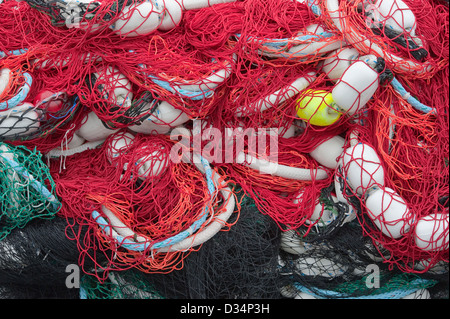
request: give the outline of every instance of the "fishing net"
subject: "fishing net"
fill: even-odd
[[[133,270],[128,270],[121,272],[110,272],[107,281],[100,283],[94,277],[88,276],[84,276],[81,281],[81,287],[80,298],[85,299],[152,299],[152,300],[165,298],[150,284],[146,282],[143,273]]]
[[[5,238],[14,228],[23,228],[31,220],[37,218],[52,218],[59,210],[61,206],[55,192],[55,184],[48,168],[42,160],[42,155],[36,151],[32,152],[23,147],[14,147],[4,143],[0,143],[0,188],[1,192],[0,213],[0,239]]]
[[[437,287],[438,283],[448,283],[448,263],[443,263],[425,275],[421,275],[403,272],[398,268],[389,266],[380,256],[380,252],[386,256],[390,253],[380,245],[374,245],[370,238],[362,235],[361,225],[355,220],[333,229],[332,236],[325,236],[332,224],[319,224],[312,230],[302,227],[282,233],[280,256],[280,272],[286,279],[287,284],[281,291],[285,297],[301,299],[395,299],[404,298],[414,293],[419,294],[415,298],[432,293],[433,297],[448,294],[442,287]]]
[[[381,207],[383,217],[375,216],[373,201],[367,203],[371,190],[363,187],[358,190],[351,186],[349,182],[345,182],[342,188],[347,190],[342,194],[352,202],[354,207],[362,206],[363,216],[359,219],[368,235],[393,254],[386,261],[399,267],[408,272],[423,272],[425,269],[417,269],[417,264],[422,260],[427,260],[427,269],[442,261],[448,262],[448,240],[444,235],[448,229],[448,95],[432,94],[448,85],[448,67],[434,71],[435,76],[427,80],[419,78],[412,79],[408,77],[394,78],[389,85],[381,88],[369,103],[368,112],[361,120],[362,125],[355,126],[355,134],[349,137],[350,144],[362,143],[376,152],[376,158],[352,152],[355,148],[350,147],[343,153],[343,158],[348,157],[348,163],[361,161],[357,165],[362,168],[360,180],[368,178],[373,187],[388,188],[388,192],[383,195],[385,202]],[[442,46],[427,50],[429,59],[443,59],[442,48],[448,46],[448,42],[441,42]],[[399,206],[408,208],[405,214],[397,217],[396,225],[387,212]],[[350,170],[342,164],[342,170],[338,169],[336,175],[341,181]],[[422,225],[426,222],[433,223],[433,219],[434,223],[427,236],[422,234]],[[401,236],[394,235],[389,228],[403,225]],[[439,14],[433,19],[442,19]],[[430,18],[424,18],[424,24]],[[385,178],[379,177],[382,172]]]
[[[79,254],[76,241],[70,240],[66,231],[68,226],[67,220],[58,216],[51,219],[35,219],[29,222],[25,228],[21,229],[17,228],[0,241],[0,288],[2,299],[19,299],[64,298],[75,299],[79,298],[79,289],[67,287],[67,282],[71,267],[79,264]],[[93,267],[92,263],[85,266]]]
[[[290,1],[282,0],[128,1],[0,0],[0,191],[0,249],[6,252],[1,257],[0,295],[5,297],[130,298],[305,298],[348,299],[448,298],[448,94],[449,2],[434,0],[324,0]],[[74,264],[81,270],[81,290],[64,287],[64,265]],[[59,283],[44,282],[53,271]],[[370,281],[378,275],[377,287]],[[22,267],[20,279],[15,266]]]
[[[445,66],[445,53],[441,51],[438,56],[433,56],[429,51],[428,41],[431,34],[437,34],[440,19],[445,19],[441,12],[445,9],[442,4],[435,5],[431,2],[425,1],[416,2],[412,1],[390,1],[383,0],[379,1],[317,1],[327,22],[329,28],[343,33],[346,41],[360,52],[366,54],[375,54],[383,58],[392,70],[401,75],[418,78],[431,78],[435,71]],[[429,41],[437,44],[439,41]],[[445,30],[441,35],[445,34]]]
[[[132,270],[113,274],[105,283],[100,285],[91,278],[83,278],[82,287],[86,292],[86,298],[112,298],[123,295],[132,298],[137,298],[141,296],[152,299],[157,298],[182,299],[226,299],[279,298],[280,276],[277,271],[279,246],[279,229],[272,219],[258,211],[252,199],[239,192],[239,201],[241,209],[239,215],[234,215],[230,221],[234,225],[225,231],[221,231],[202,245],[201,249],[192,252],[184,259],[184,267],[167,274],[153,274],[137,273]]]
[[[169,272],[182,266],[185,256],[220,229],[228,224],[227,220],[234,211],[235,207],[232,190],[228,189],[223,178],[204,161],[198,170],[193,164],[183,162],[176,164],[169,160],[170,147],[174,144],[166,137],[160,136],[132,135],[122,132],[118,132],[105,141],[101,147],[66,157],[63,171],[58,159],[53,159],[49,166],[55,178],[56,191],[63,204],[60,214],[67,218],[75,218],[76,224],[86,229],[87,234],[80,238],[76,232],[74,235],[82,248],[82,258],[97,260],[96,256],[89,253],[92,249],[109,260],[107,264],[96,265],[101,272],[95,275],[103,277],[107,276],[108,270],[136,268],[144,272]]]

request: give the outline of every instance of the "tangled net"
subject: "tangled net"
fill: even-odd
[[[38,218],[52,218],[59,210],[61,205],[56,195],[55,188],[55,184],[48,167],[44,163],[39,152],[35,151],[33,152],[23,147],[12,147],[0,142],[0,188],[1,192],[0,211],[0,238],[3,239],[15,228],[23,228],[30,220]]]
[[[90,298],[201,299],[290,298],[351,299],[448,298],[449,68],[449,2],[436,0],[302,0],[197,0],[127,1],[0,0],[0,252],[0,296],[7,298]],[[66,266],[75,265],[81,271],[78,289],[68,287]]]

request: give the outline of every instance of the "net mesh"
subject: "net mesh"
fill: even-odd
[[[386,257],[390,255],[389,251],[382,246],[374,243],[367,237],[362,235],[361,225],[356,220],[340,226],[332,232],[332,236],[327,237],[323,235],[331,225],[317,227],[309,232],[305,226],[282,233],[282,239],[279,264],[281,274],[286,277],[286,285],[282,290],[283,295],[288,298],[295,298],[300,299],[310,297],[321,299],[396,299],[403,298],[413,293],[432,293],[433,297],[445,295],[437,283],[443,284],[447,282],[448,262],[425,274],[408,273],[385,262],[380,254]]]
[[[52,218],[59,210],[61,206],[59,201],[56,197],[55,188],[55,184],[48,168],[42,160],[40,153],[36,151],[32,152],[23,147],[13,147],[0,142],[0,188],[1,192],[0,213],[0,238],[3,239],[15,228],[23,228],[31,220],[37,218]]]
[[[448,298],[448,104],[449,9],[447,1],[425,0],[311,0],[305,1],[263,0],[211,1],[194,9],[189,1],[81,1],[5,0],[0,3],[0,230],[1,268],[0,296],[15,298],[172,298],[403,298],[413,293],[418,297]],[[200,157],[174,162],[171,151],[181,141],[169,136],[177,127],[189,141],[181,150],[191,154],[201,150]],[[63,281],[67,264],[77,264],[82,272],[82,290],[66,288]],[[211,150],[217,143],[213,136],[224,138],[228,129],[236,133],[233,141],[241,140],[230,155],[224,147]],[[373,290],[368,283],[372,278],[368,264],[379,269],[380,286]],[[276,162],[276,171],[265,172],[264,160]],[[245,133],[258,135],[258,150]],[[58,277],[58,284],[45,283],[52,272]],[[337,137],[344,142],[340,147],[326,143]],[[13,264],[21,268],[19,277]],[[326,144],[324,153],[316,151]]]
[[[67,266],[78,265],[80,253],[77,248],[77,243],[69,238],[67,232],[68,222],[62,218],[57,216],[51,219],[35,219],[29,222],[24,229],[16,228],[10,234],[0,241],[0,288],[2,299],[67,299],[79,299],[79,288],[68,289],[66,283],[69,272]],[[85,267],[93,267],[93,263],[91,263]]]
[[[195,231],[199,231],[218,216],[230,200],[217,193],[224,185],[216,184],[217,189],[211,189],[207,183],[213,182],[192,165],[183,163],[175,164],[169,160],[168,156],[172,142],[166,136],[136,135],[130,144],[119,147],[120,142],[126,133],[120,132],[108,138],[100,148],[76,154],[65,159],[64,170],[60,170],[61,165],[58,159],[51,160],[50,167],[56,182],[56,191],[62,202],[60,215],[77,220],[75,224],[86,228],[86,234],[81,237],[75,231],[73,235],[82,247],[82,258],[97,260],[97,256],[89,253],[93,250],[109,259],[108,264],[97,264],[99,271],[96,275],[104,279],[109,270],[136,268],[144,272],[169,272],[182,266],[184,257],[190,253],[190,247],[179,251],[158,252],[158,249],[176,244],[178,235],[186,233],[195,238]],[[227,221],[218,219],[224,226],[229,225]],[[213,171],[208,174],[218,174]]]
[[[92,287],[92,278],[86,278],[86,284],[82,286],[87,292],[87,297],[105,296],[109,298],[115,296],[117,290],[124,294],[128,291],[133,291],[132,297],[136,297],[145,291],[147,298],[192,299],[216,299],[279,298],[280,276],[277,271],[278,262],[279,229],[272,219],[267,216],[260,214],[251,198],[244,196],[240,199],[241,210],[239,216],[235,215],[231,221],[234,225],[226,231],[222,231],[203,244],[200,250],[194,251],[184,260],[184,267],[167,274],[157,274],[135,273],[131,271],[115,273],[112,280],[119,284],[112,284],[110,279],[106,284]]]

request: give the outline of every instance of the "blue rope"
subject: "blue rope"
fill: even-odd
[[[208,88],[208,90],[192,91],[182,89],[176,86],[173,86],[167,81],[162,80],[156,76],[149,74],[148,76],[152,82],[153,82],[164,89],[172,93],[181,95],[182,97],[191,99],[192,100],[200,100],[211,97],[214,93],[214,90]],[[144,64],[137,64],[140,68],[144,69]],[[129,52],[134,52],[133,50],[129,50]]]
[[[87,293],[85,288],[80,285],[79,291],[79,295],[80,299],[86,300],[87,298]]]
[[[15,50],[6,52],[0,51],[0,59],[6,57],[6,56],[15,55],[21,55],[27,52],[29,50],[27,49],[17,49],[19,50]]]
[[[430,113],[436,114],[436,109],[423,104],[417,100],[417,99],[410,95],[397,79],[394,77],[391,82],[391,84],[396,91],[412,106],[417,110],[418,110],[424,113]]]
[[[151,75],[147,76],[156,84],[170,92],[176,94],[178,94],[186,98],[188,98],[192,100],[200,100],[211,97],[214,93],[214,90],[210,89],[207,90],[193,91],[182,89],[176,86],[172,86],[169,82],[159,79],[155,76]]]
[[[307,3],[307,4],[310,8],[313,13],[317,16],[321,16],[321,14],[322,14],[319,6],[314,4],[315,0],[308,0]]]
[[[75,96],[72,102],[72,105],[67,109],[65,113],[60,115],[61,116],[56,116],[50,113],[49,112],[49,117],[53,119],[59,120],[60,119],[66,118],[69,114],[71,114],[78,104],[79,103],[78,99],[79,100],[78,96]],[[68,104],[70,101],[67,102],[67,103]],[[56,95],[55,93],[54,95]]]
[[[61,204],[57,198],[40,182],[33,177],[25,168],[15,161],[8,158],[0,153],[1,158],[7,162],[11,167],[25,179],[29,181],[30,185],[38,192],[44,196],[52,205],[54,210],[58,210],[61,206]]]
[[[7,110],[16,106],[22,103],[26,98],[31,88],[32,82],[32,78],[30,74],[25,72],[23,75],[25,78],[25,82],[23,86],[21,87],[19,91],[15,96],[8,100],[3,102],[0,102],[0,111],[2,111]]]
[[[325,289],[314,289],[314,291],[301,285],[298,283],[294,283],[294,287],[299,291],[309,294],[319,299],[324,299],[328,297],[332,298],[345,299],[400,299],[405,297],[419,290],[418,286],[424,286],[430,283],[430,281],[425,279],[416,279],[411,282],[415,287],[403,290],[395,290],[388,292],[378,294],[359,296],[352,297],[348,297],[347,294]],[[317,290],[317,293],[313,292]]]
[[[152,244],[148,242],[137,243],[122,236],[118,235],[114,238],[120,243],[118,244],[123,247],[133,251],[144,251],[150,247],[153,249],[157,249],[169,246],[179,242],[185,239],[191,235],[201,227],[205,222],[209,212],[209,207],[205,205],[204,211],[196,221],[187,229],[183,231],[178,234],[159,242]],[[205,159],[201,157],[201,162],[203,167],[205,171],[209,193],[213,196],[215,189],[214,181],[212,179],[212,170],[208,163]],[[108,222],[100,215],[98,211],[93,211],[92,214],[93,219],[95,220],[104,231],[106,233],[111,233],[111,229]]]

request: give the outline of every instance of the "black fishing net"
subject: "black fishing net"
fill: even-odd
[[[442,263],[422,274],[404,272],[383,261],[389,258],[388,252],[381,247],[374,245],[371,239],[363,235],[360,224],[355,220],[341,226],[330,238],[322,238],[317,234],[311,241],[302,229],[282,233],[282,248],[280,252],[280,271],[289,283],[282,290],[284,296],[289,298],[344,299],[400,299],[416,294],[413,298],[418,299],[426,295],[434,299],[448,298],[448,263]]]
[[[79,298],[79,292],[76,275],[82,273],[81,266],[78,270],[79,254],[76,241],[70,240],[66,234],[67,220],[59,217],[46,220],[38,219],[30,221],[23,229],[17,228],[0,241],[0,298],[7,299],[22,299]],[[85,260],[85,266],[89,269],[90,262]],[[84,231],[75,226],[81,233]],[[71,276],[73,273],[73,281]]]
[[[148,274],[131,271],[113,273],[103,285],[96,282],[94,277],[83,277],[82,286],[87,298],[114,298],[118,296],[125,298],[135,298],[142,297],[152,299],[160,298],[175,299],[224,299],[271,298],[281,298],[280,291],[282,284],[278,270],[279,234],[280,230],[273,220],[259,212],[250,198],[244,197],[241,206],[240,216],[234,216],[236,222],[229,230],[220,232],[204,244],[196,251],[191,252],[184,261],[183,268],[166,274]]]

